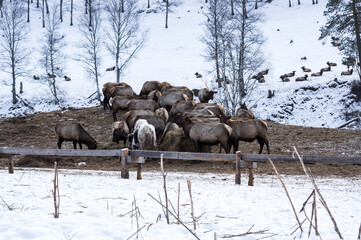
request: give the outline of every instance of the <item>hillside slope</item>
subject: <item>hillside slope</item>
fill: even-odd
[[[310,1],[305,1],[300,5],[295,5],[289,8],[288,3],[282,0],[275,0],[270,4],[266,3],[259,9],[265,13],[265,20],[261,26],[267,41],[264,47],[267,60],[265,67],[271,69],[264,84],[259,84],[248,102],[257,117],[288,124],[322,127],[336,127],[353,117],[357,116],[360,110],[360,103],[355,102],[349,92],[350,83],[357,78],[355,74],[351,76],[339,76],[346,69],[341,63],[342,57],[327,39],[324,43],[318,41],[319,29],[325,21],[323,14],[325,7],[325,1],[313,6]],[[200,39],[204,35],[203,24],[206,20],[203,14],[207,6],[204,1],[194,0],[180,0],[169,15],[169,29],[164,29],[165,13],[159,2],[152,3],[151,9],[147,9],[145,1],[139,5],[143,16],[143,29],[148,31],[147,42],[136,58],[131,63],[121,79],[130,84],[138,94],[144,81],[151,80],[167,81],[174,85],[185,85],[191,88],[210,86],[214,77],[211,72],[212,66],[204,57],[205,46]],[[11,88],[9,75],[0,70],[0,118],[15,116],[33,112],[57,110],[63,107],[85,107],[98,105],[91,95],[95,92],[95,87],[78,61],[79,51],[78,45],[82,41],[78,26],[78,18],[83,12],[83,4],[75,3],[74,26],[69,26],[69,6],[65,5],[64,21],[60,30],[67,44],[64,50],[66,57],[66,65],[65,74],[71,77],[72,81],[66,82],[61,77],[58,81],[62,102],[60,107],[53,104],[48,86],[33,80],[31,76],[42,74],[38,64],[39,57],[40,41],[43,31],[40,24],[41,12],[32,5],[29,40],[26,47],[32,52],[28,75],[18,79],[18,85],[23,81],[24,93],[20,95],[33,109],[28,108],[21,102],[13,107],[11,103]],[[309,67],[315,72],[326,65],[327,61],[335,62],[339,65],[319,78],[310,78],[305,82],[294,82],[295,78],[304,75],[301,70],[301,66]],[[102,53],[102,73],[100,84],[115,80],[115,72],[105,72],[105,68],[115,65],[105,49]],[[281,82],[279,75],[296,70],[296,76],[288,83]],[[202,73],[203,79],[195,79],[194,72]],[[269,91],[274,92],[274,98],[267,98]],[[349,128],[360,128],[360,125],[354,124]],[[306,56],[308,60],[300,60]]]

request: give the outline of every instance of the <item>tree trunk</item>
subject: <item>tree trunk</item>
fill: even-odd
[[[255,0],[255,9],[258,9],[258,0]]]
[[[291,7],[291,0],[289,0],[289,7]]]
[[[298,5],[302,4],[301,3],[300,0],[298,0]]]
[[[245,29],[246,15],[245,17],[246,9],[246,0],[242,0],[242,6],[243,12],[241,26],[241,37],[239,49],[238,76],[238,81],[240,96],[243,97],[247,94],[245,92],[244,79],[244,64],[245,44]]]
[[[46,9],[46,13],[49,14],[50,13],[49,9],[48,2],[49,1],[45,0]]]
[[[85,14],[88,14],[88,0],[85,0]]]
[[[16,96],[16,83],[15,66],[15,60],[13,56],[12,57],[12,103],[15,104],[19,101],[18,100]]]
[[[60,19],[62,23],[63,21],[63,0],[60,0]]]
[[[359,23],[358,14],[356,8],[356,0],[353,0],[352,3],[353,14],[355,25],[356,34],[356,38],[358,53],[358,64],[359,64],[357,68],[360,69],[361,59],[361,44]],[[361,81],[361,74],[359,70],[358,72],[359,76],[359,77]]]
[[[30,22],[30,0],[28,0],[27,3],[28,10],[27,11],[28,15],[27,16],[27,22]]]
[[[70,22],[70,26],[73,26],[73,0],[71,0],[71,9],[70,13],[71,11]]]
[[[40,0],[37,0],[36,7],[37,8],[41,7],[40,6]]]
[[[45,0],[42,0],[42,27],[45,28]]]
[[[122,12],[126,11],[124,9],[124,0],[121,0],[121,12]]]
[[[148,0],[148,3],[147,8],[150,8],[150,0]]]
[[[231,14],[233,17],[234,13],[234,0],[231,0]]]
[[[92,26],[92,0],[88,0],[89,6],[89,26]]]
[[[166,0],[166,15],[165,28],[168,28],[168,19],[169,5],[169,0]]]

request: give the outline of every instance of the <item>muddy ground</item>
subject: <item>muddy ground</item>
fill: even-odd
[[[62,120],[76,120],[83,124],[84,128],[97,140],[99,149],[115,149],[124,147],[112,143],[111,125],[113,121],[110,109],[104,111],[101,106],[88,108],[78,109],[71,108],[59,111],[29,115],[24,118],[16,118],[0,119],[0,147],[25,148],[48,148],[53,149],[57,148],[57,141],[54,130],[55,125]],[[353,130],[318,128],[296,126],[279,124],[275,122],[267,122],[270,142],[271,154],[291,154],[294,145],[302,155],[336,156],[361,156],[361,130]],[[120,165],[116,158],[45,157],[32,156],[13,156],[16,167],[53,167],[53,161],[58,160],[59,168],[72,168],[106,170],[120,170]],[[227,163],[195,162],[170,160],[165,163],[166,171],[189,171],[198,172],[233,173],[233,163]],[[310,168],[314,175],[361,176],[361,165],[333,164],[309,164]],[[300,164],[276,163],[278,170],[281,174],[303,174]],[[256,141],[252,143],[240,143],[240,150],[244,153],[257,153],[260,147]],[[274,174],[269,163],[259,163],[255,173]],[[143,171],[159,170],[159,160],[149,160],[143,167]],[[7,167],[9,156],[4,155],[0,157],[0,168]],[[63,148],[71,149],[73,145],[69,142],[63,142]],[[78,166],[78,162],[87,162],[86,166]],[[217,152],[218,147],[213,147],[211,152]]]

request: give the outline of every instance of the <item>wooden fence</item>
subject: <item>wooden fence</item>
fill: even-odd
[[[129,178],[129,164],[138,164],[137,175],[137,179],[142,179],[141,170],[142,172],[142,165],[145,161],[145,158],[160,158],[162,153],[164,159],[169,159],[186,160],[190,161],[194,160],[201,161],[224,161],[235,162],[235,183],[240,185],[241,177],[240,168],[249,168],[249,176],[248,185],[253,186],[254,173],[254,169],[257,168],[257,162],[266,162],[269,158],[273,161],[282,162],[296,162],[300,161],[291,155],[244,154],[239,153],[233,154],[203,153],[185,152],[176,152],[154,151],[120,149],[122,150],[77,150],[55,149],[33,149],[11,148],[0,148],[0,154],[21,155],[58,156],[78,156],[101,157],[118,157],[121,163],[121,178]],[[337,164],[341,163],[346,164],[361,164],[361,156],[357,157],[335,157],[331,156],[327,157],[321,156],[303,156],[304,163],[316,163]],[[11,166],[10,161],[8,166]]]

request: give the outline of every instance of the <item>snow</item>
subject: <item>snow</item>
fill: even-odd
[[[140,232],[139,239],[195,239],[185,227],[179,225],[174,217],[170,217],[171,224],[167,225],[161,206],[148,195],[149,193],[159,200],[158,193],[164,201],[163,180],[160,172],[143,172],[143,180],[136,180],[136,172],[130,172],[130,180],[120,179],[120,172],[73,170],[59,170],[60,216],[56,220],[53,216],[54,206],[52,194],[54,173],[52,169],[15,169],[15,174],[8,174],[5,169],[0,169],[0,177],[3,183],[0,187],[0,239],[127,239],[137,231],[136,218],[128,214],[133,208],[135,200],[141,216],[138,220],[139,228],[145,226]],[[169,172],[167,176],[167,190],[169,198],[175,208],[177,208],[178,184],[180,184],[180,219],[185,222],[188,228],[193,229],[193,224],[191,220],[190,201],[187,185],[187,179],[191,180],[195,216],[199,218],[195,234],[201,239],[214,239],[215,233],[218,238],[230,234],[241,234],[247,232],[253,225],[252,232],[267,230],[264,234],[257,234],[232,239],[254,239],[274,235],[267,239],[319,239],[312,230],[310,238],[307,237],[309,223],[303,225],[304,231],[301,237],[299,229],[294,233],[297,223],[289,201],[281,184],[275,176],[267,175],[255,175],[255,187],[246,186],[247,174],[242,175],[242,185],[234,185],[234,175],[224,174],[177,173]],[[356,239],[360,223],[361,209],[360,203],[361,178],[340,177],[316,177],[316,182],[330,210],[336,221],[344,239]],[[312,185],[306,176],[298,176],[280,175],[286,185],[297,213],[312,191]],[[338,235],[333,229],[333,223],[318,199],[317,203],[318,225],[322,239],[338,239]],[[306,205],[306,213],[311,217],[311,203]],[[301,222],[305,218],[302,212],[299,216]],[[13,208],[10,211],[5,203]],[[131,239],[137,239],[134,235]]]
[[[319,29],[326,20],[323,14],[326,2],[322,1],[316,5],[312,5],[310,1],[303,1],[299,6],[294,0],[292,8],[288,8],[288,1],[275,0],[270,4],[266,3],[259,9],[265,13],[265,19],[261,26],[267,40],[264,47],[267,60],[264,68],[270,68],[270,73],[265,76],[266,82],[256,89],[248,103],[258,118],[276,121],[281,123],[319,127],[336,127],[347,120],[345,114],[360,111],[360,104],[351,102],[348,82],[357,79],[356,74],[352,76],[339,76],[347,68],[341,64],[342,57],[336,48],[331,46],[329,38],[322,42],[318,40],[320,34]],[[150,11],[146,7],[146,2],[139,3],[143,13],[143,30],[148,31],[147,40],[144,47],[125,71],[121,80],[130,84],[136,92],[139,92],[143,83],[148,80],[167,81],[174,85],[185,85],[191,88],[211,87],[213,79],[212,64],[205,59],[205,46],[201,39],[204,34],[205,11],[206,5],[202,0],[177,1],[169,16],[169,28],[165,29],[165,12],[157,2],[152,3]],[[61,107],[54,105],[48,87],[33,80],[31,76],[44,74],[39,69],[39,57],[40,41],[43,31],[40,23],[41,13],[32,5],[29,40],[26,46],[32,53],[29,65],[29,76],[18,78],[17,91],[21,80],[24,85],[24,93],[20,95],[35,109],[30,109],[21,104],[12,107],[10,76],[0,70],[0,117],[3,118],[41,111],[49,111],[71,106],[76,108],[97,105],[96,100],[87,98],[95,91],[95,85],[89,78],[78,59],[80,53],[79,44],[82,40],[78,25],[78,19],[83,10],[83,5],[75,2],[74,26],[69,26],[69,6],[65,5],[64,21],[59,29],[68,45],[63,49],[67,60],[64,74],[71,77],[73,81],[65,82],[62,78],[58,80],[62,101]],[[339,64],[320,78],[311,77],[307,82],[294,82],[295,77],[303,76],[300,66],[306,66],[316,72],[321,68],[326,66],[327,60]],[[105,68],[115,65],[105,48],[102,52],[102,58],[100,86],[107,81],[115,81],[115,72],[105,72]],[[289,84],[281,82],[279,76],[296,69],[296,75]],[[321,91],[296,91],[303,86],[318,86]],[[329,87],[335,78],[344,83],[336,87]],[[275,91],[275,96],[271,99],[267,98],[268,90]],[[195,78],[194,72],[200,72],[203,76],[202,80]],[[308,60],[301,60],[305,55]]]

